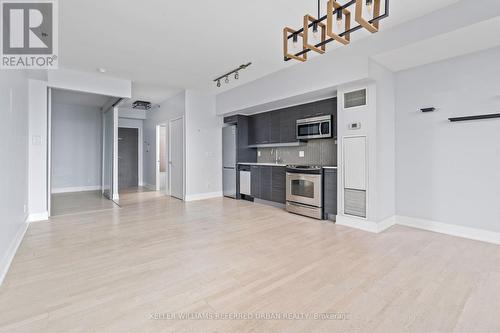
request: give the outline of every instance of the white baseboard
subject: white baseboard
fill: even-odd
[[[189,195],[186,195],[185,200],[186,201],[188,202],[193,201],[207,200],[208,199],[219,198],[223,196],[223,193],[221,192],[213,192],[209,193],[205,193]]]
[[[403,216],[394,216],[379,222],[374,222],[350,217],[341,215],[337,215],[337,220],[336,224],[350,227],[373,233],[379,233],[384,231],[395,225],[400,225],[423,230],[469,239],[491,243],[500,245],[500,233],[474,228],[455,225],[429,220]]]
[[[28,218],[28,222],[34,222],[47,221],[49,218],[49,213],[47,212],[42,212],[44,213],[39,213],[29,214]]]
[[[425,230],[449,235],[464,238],[480,241],[496,244],[500,245],[500,233],[479,229],[455,225],[453,225],[435,221],[402,216],[396,216],[396,220],[397,224],[409,227]]]
[[[102,189],[102,187],[100,186],[85,186],[83,187],[74,187],[60,188],[56,188],[52,189],[52,194],[67,193],[78,192],[93,191],[97,191]]]
[[[21,243],[28,228],[29,224],[26,220],[21,226],[15,237],[11,242],[4,256],[0,262],[0,286],[2,285],[5,278],[16,253]]]
[[[386,219],[380,222],[375,222],[347,216],[343,215],[337,215],[336,224],[346,226],[373,233],[380,233],[395,225],[396,221],[395,216]]]

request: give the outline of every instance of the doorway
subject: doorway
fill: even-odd
[[[167,176],[168,166],[167,168],[168,163],[167,154],[168,156],[167,147],[167,126],[162,124],[157,126],[156,131],[156,190],[168,195],[168,180]]]
[[[107,174],[108,169],[103,170],[103,160],[109,160],[109,165],[112,166],[113,151],[112,147],[106,147],[105,135],[110,137],[109,142],[112,146],[113,115],[109,112],[109,124],[103,121],[103,114],[102,109],[117,98],[94,94],[50,88],[48,92],[48,154],[47,197],[49,216],[58,216],[76,214],[93,211],[112,209],[117,207],[113,201],[109,200],[103,193],[106,189],[102,182],[103,178],[108,177],[111,185],[111,177]],[[112,175],[112,167],[108,174]]]
[[[119,190],[139,187],[139,129],[135,128],[124,128],[120,127],[118,131],[118,180]]]
[[[184,200],[184,118],[182,117],[170,121],[169,128],[169,179],[171,196],[179,199]]]

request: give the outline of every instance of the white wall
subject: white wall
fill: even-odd
[[[156,187],[156,125],[163,124],[167,125],[167,132],[169,121],[180,117],[184,117],[185,113],[185,105],[186,95],[184,91],[162,103],[159,108],[153,108],[146,113],[147,118],[144,122],[144,142],[143,151],[144,167],[143,171],[144,175],[144,182],[146,186]]]
[[[101,177],[102,161],[102,114],[100,108],[84,106],[59,104],[53,104],[52,109],[52,190],[54,193],[88,188],[89,189],[100,188],[102,180]]]
[[[217,114],[221,115],[227,113],[266,104],[291,97],[334,87],[340,84],[362,79],[368,77],[368,64],[366,55],[358,56],[352,54],[349,49],[337,49],[329,54],[314,58],[305,63],[299,64],[269,75],[261,79],[246,84],[220,94],[216,96],[217,108]],[[341,66],[335,66],[337,62]]]
[[[490,50],[401,72],[396,75],[397,96],[396,101],[396,119],[397,211],[399,215],[500,232],[500,119],[458,123],[449,123],[448,117],[495,113],[500,112],[500,47]],[[438,107],[436,112],[426,114],[419,112],[420,107]]]
[[[114,97],[131,98],[132,84],[131,80],[126,80],[114,78],[101,74],[97,74],[64,69],[60,69],[56,70],[48,70],[48,81],[51,87],[63,89],[97,94]]]
[[[211,197],[222,196],[222,132],[223,118],[216,115],[215,100],[215,96],[203,94],[198,92],[187,90],[186,96],[186,200],[193,200]]]
[[[0,78],[0,114],[1,118],[0,125],[0,152],[2,156],[0,164],[0,217],[0,284],[1,284],[17,248],[27,228],[26,220],[27,216],[28,192],[28,84],[25,71],[2,71]]]
[[[395,79],[393,72],[386,69],[375,62],[370,61],[369,75],[376,83],[376,149],[375,153],[376,157],[375,168],[376,179],[375,208],[375,221],[381,221],[394,216],[396,212],[395,196],[396,194],[396,180],[395,175],[396,171],[395,152]]]
[[[47,160],[48,152],[47,148],[48,142],[48,133],[47,129],[48,125],[47,100],[47,82],[35,80],[29,80],[29,135],[30,139],[29,146],[29,211],[31,220],[42,220],[48,218],[47,183],[48,185],[47,172]]]

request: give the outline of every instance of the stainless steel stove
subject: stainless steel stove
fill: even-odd
[[[322,167],[313,165],[291,165],[287,167],[286,182],[286,186],[287,200],[286,207],[289,212],[318,219],[323,219],[322,176]]]

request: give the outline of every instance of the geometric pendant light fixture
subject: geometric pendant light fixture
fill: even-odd
[[[349,32],[340,37],[340,31],[350,31],[351,19],[351,14],[349,10],[342,7],[338,2],[334,0],[329,0],[327,7],[327,35],[331,38],[342,44],[346,45],[350,43],[350,34]],[[338,29],[335,29],[335,25],[337,25]]]
[[[284,60],[288,61],[292,59],[302,62],[308,61],[307,55],[311,51],[321,54],[326,53],[326,45],[331,42],[337,42],[343,45],[347,45],[350,43],[352,34],[358,30],[364,29],[372,33],[379,32],[380,21],[389,16],[389,0],[327,0],[327,14],[321,17],[321,10],[320,6],[322,0],[318,0],[318,16],[314,17],[308,14],[305,15],[303,21],[303,27],[296,30],[286,26],[283,30],[283,40]]]

